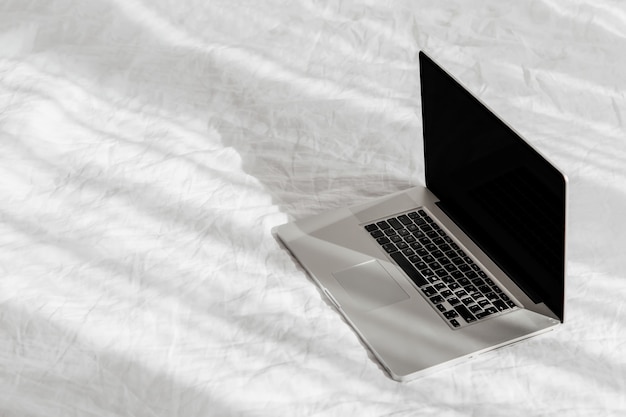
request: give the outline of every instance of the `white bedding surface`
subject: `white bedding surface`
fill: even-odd
[[[624,415],[626,411],[626,134],[626,5],[617,1],[509,1],[487,0],[363,2],[329,1],[3,0],[0,4],[0,413],[1,417],[104,416],[491,416],[561,416]],[[379,196],[423,182],[418,51],[424,48],[568,174],[571,184],[566,324],[556,331],[404,385],[387,378],[352,331],[271,235],[271,228],[292,219]]]

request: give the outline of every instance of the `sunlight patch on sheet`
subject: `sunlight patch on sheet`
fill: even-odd
[[[162,17],[151,10],[140,1],[136,0],[121,1],[116,0],[119,7],[127,12],[128,17],[135,20],[137,15],[142,17],[135,22],[144,26],[161,39],[170,44],[185,45],[193,50],[201,50],[229,64],[249,73],[255,77],[261,77],[265,80],[287,81],[291,87],[294,87],[311,99],[325,99],[329,97],[349,101],[352,105],[357,106],[364,111],[381,111],[392,108],[393,112],[386,110],[385,114],[394,120],[403,123],[414,120],[415,110],[394,99],[364,94],[355,89],[347,89],[342,85],[324,79],[307,77],[292,70],[251,50],[236,46],[205,43],[170,23]],[[375,83],[371,83],[369,88],[374,88]]]

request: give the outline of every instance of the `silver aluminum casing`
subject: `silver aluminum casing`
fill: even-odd
[[[383,367],[394,380],[406,381],[455,364],[476,356],[552,330],[564,322],[565,312],[562,321],[542,303],[536,304],[437,206],[438,198],[424,186],[419,186],[376,199],[367,203],[330,211],[275,227],[273,232],[294,256]],[[364,229],[363,225],[423,206],[484,270],[512,296],[520,307],[509,313],[493,317],[456,330],[451,329],[422,296],[408,277],[389,257]],[[376,259],[410,297],[402,301],[365,312],[346,292],[334,277],[332,273]],[[565,234],[569,209],[567,176],[553,164],[563,178],[565,187]],[[526,141],[529,146],[550,164],[549,159],[531,144]],[[566,253],[564,253],[564,280],[567,275]],[[495,114],[483,101],[476,97],[478,101]],[[510,125],[503,121],[515,133],[522,138]],[[460,85],[460,81],[446,71]]]

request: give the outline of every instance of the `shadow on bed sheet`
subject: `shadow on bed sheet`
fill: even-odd
[[[239,414],[236,405],[223,403],[220,398],[211,398],[210,389],[197,389],[197,387],[209,388],[216,382],[199,374],[194,384],[180,381],[164,370],[150,369],[145,366],[145,354],[141,359],[142,351],[134,352],[131,345],[126,353],[114,353],[81,339],[81,333],[74,329],[63,328],[46,318],[9,303],[3,303],[2,308],[3,321],[28,323],[22,327],[4,327],[3,339],[14,341],[14,351],[20,359],[20,371],[11,375],[5,374],[5,370],[0,371],[3,376],[0,380],[3,394],[0,404],[0,412],[3,416],[44,417],[51,415],[73,414],[79,410],[88,415],[110,416],[201,415],[230,415]]]
[[[85,87],[84,80],[98,80],[102,89],[92,93],[122,110],[130,92],[149,115],[154,103],[159,105],[153,116],[175,123],[181,116],[203,118],[207,127],[221,134],[222,145],[236,150],[241,156],[243,170],[263,185],[281,211],[300,215],[359,202],[407,188],[419,182],[421,173],[421,152],[417,62],[409,63],[405,69],[383,68],[378,64],[370,64],[370,72],[361,71],[357,54],[350,63],[351,68],[366,77],[350,76],[349,70],[330,71],[332,62],[345,62],[345,46],[350,44],[347,33],[333,33],[334,42],[320,45],[311,42],[314,36],[296,25],[284,28],[286,37],[290,33],[329,61],[328,78],[320,78],[315,69],[321,65],[308,61],[309,70],[289,61],[272,44],[256,43],[254,37],[246,38],[250,45],[234,40],[232,44],[225,43],[222,32],[211,33],[205,26],[195,28],[176,25],[154,5],[139,3],[124,7],[123,2],[107,2],[108,21],[115,22],[115,32],[121,39],[141,34],[141,49],[134,47],[86,59],[65,54],[59,62],[69,59],[68,65]],[[241,23],[236,11],[219,8],[223,19],[236,25]],[[95,36],[91,48],[109,48],[108,39]],[[74,13],[88,15],[95,13],[93,6],[80,4]],[[36,49],[47,50],[46,39],[40,36]],[[259,31],[264,30],[262,13],[257,15]],[[321,19],[307,11],[312,20]],[[385,74],[383,83],[375,78]],[[102,96],[102,91],[108,91],[111,97]]]

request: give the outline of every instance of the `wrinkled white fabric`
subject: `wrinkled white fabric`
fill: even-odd
[[[626,279],[626,136],[626,5],[614,0],[526,1],[475,0],[374,2],[330,1],[5,0],[0,3],[0,401],[1,416],[351,416],[554,416],[624,415],[626,386]],[[271,234],[272,226],[423,183],[418,53],[423,48],[569,175],[570,187],[566,324],[558,330],[406,384],[399,384],[386,377],[355,335]]]

